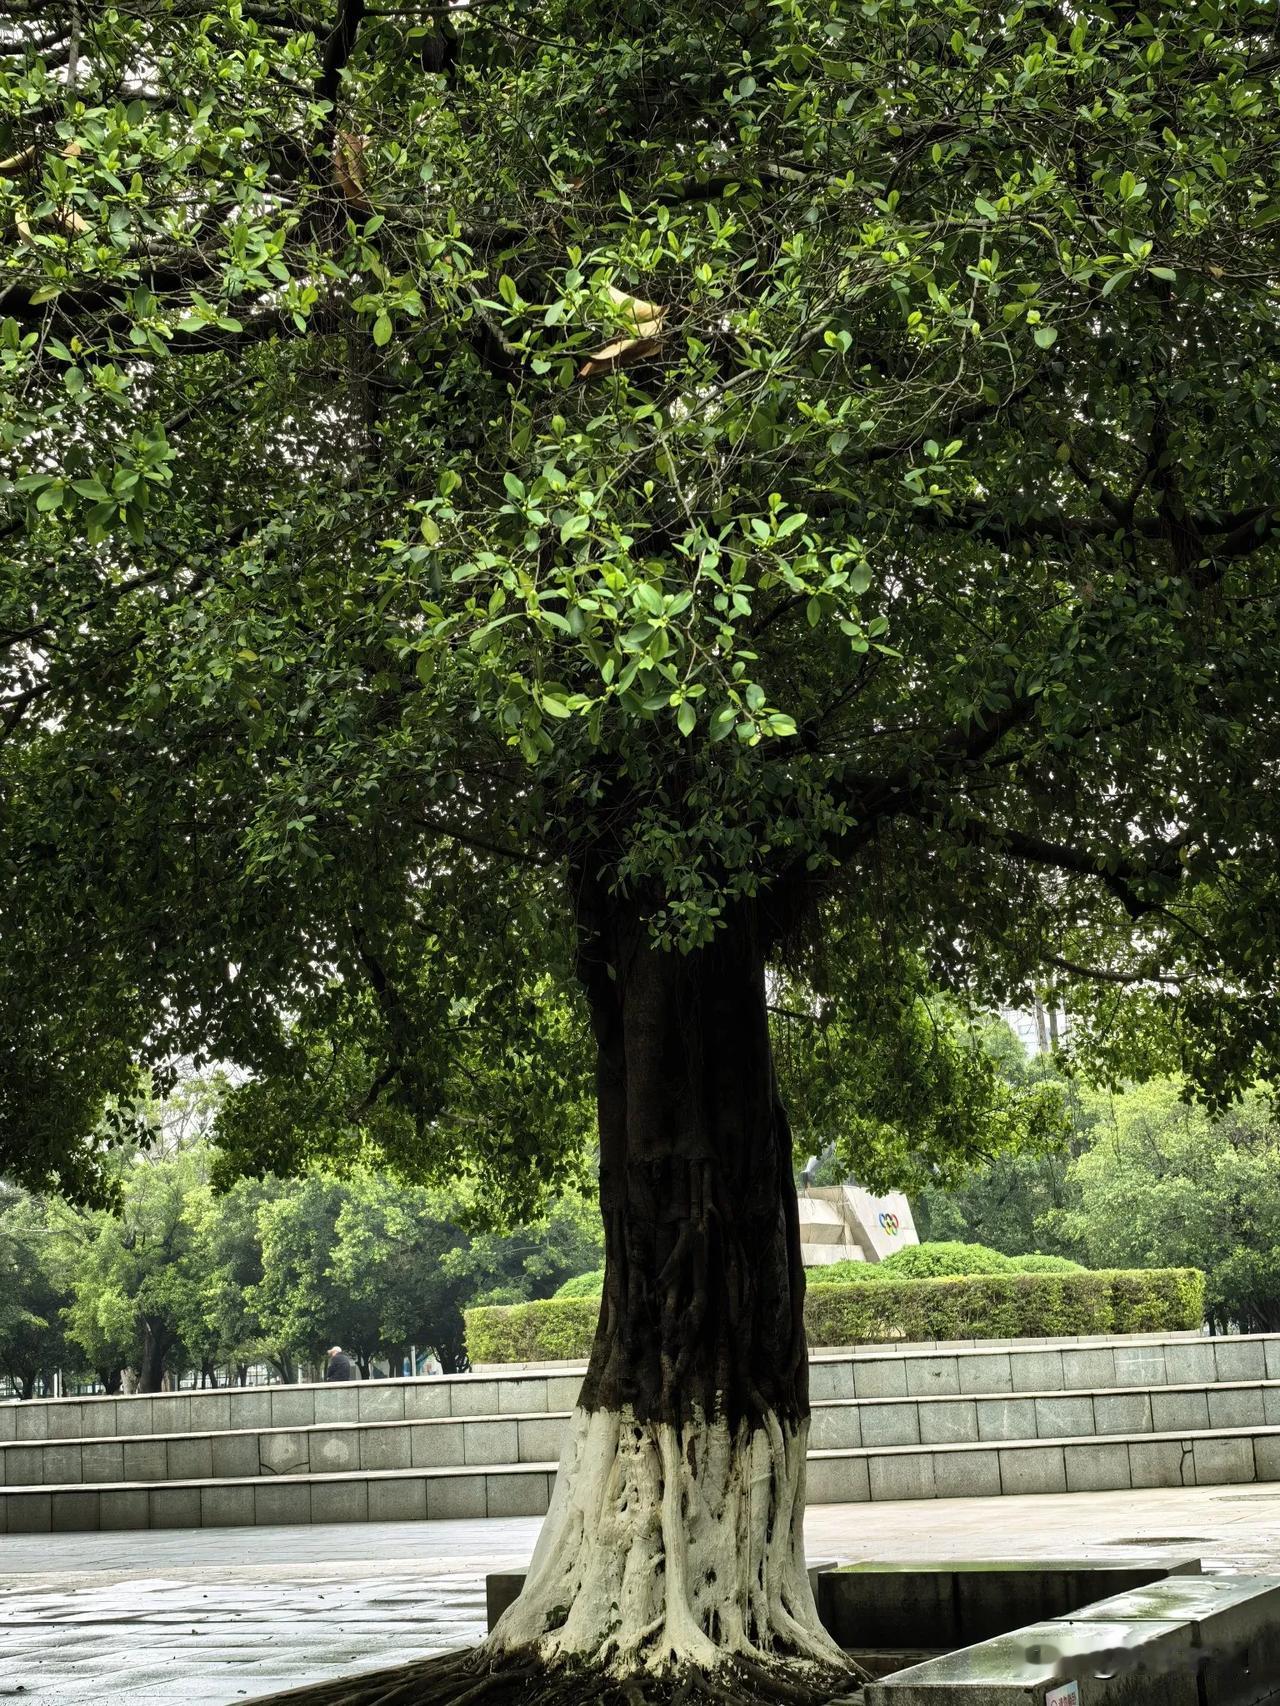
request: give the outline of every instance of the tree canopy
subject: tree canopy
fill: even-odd
[[[554,1178],[576,1139],[560,1109],[581,1092],[582,1016],[564,1003],[583,882],[637,898],[656,941],[691,952],[746,900],[763,908],[770,953],[806,973],[813,943],[837,927],[889,990],[920,966],[964,997],[1013,1000],[1041,974],[1091,975],[1076,1022],[1115,1063],[1177,1055],[1214,1096],[1276,1066],[1276,473],[1277,93],[1271,8],[1230,0],[1165,7],[918,0],[471,5],[450,20],[343,0],[125,1],[94,9],[0,2],[0,180],[5,574],[1,587],[3,1160],[31,1180],[92,1188],[92,1165],[71,1146],[130,1098],[138,1066],[190,1050],[250,1067],[277,1111],[259,1132],[366,1134],[412,1165],[471,1163],[508,1193]]]

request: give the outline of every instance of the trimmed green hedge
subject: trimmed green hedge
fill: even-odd
[[[925,1280],[814,1286],[807,1292],[804,1318],[812,1347],[975,1338],[1032,1338],[1199,1329],[1203,1320],[1205,1276],[1195,1268],[1104,1272],[1006,1273]],[[600,1310],[597,1298],[558,1298],[506,1307],[477,1307],[465,1311],[468,1352],[474,1364],[586,1359]]]
[[[1013,1260],[1003,1253],[981,1244],[958,1241],[937,1241],[905,1246],[886,1257],[879,1265],[883,1277],[901,1279],[927,1279],[1008,1272],[1013,1271]]]
[[[1067,1258],[1053,1255],[1035,1254],[1028,1254],[1009,1258],[1012,1270],[1024,1273],[1076,1273],[1088,1271],[1082,1264]]]

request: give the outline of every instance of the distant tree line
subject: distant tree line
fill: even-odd
[[[501,1232],[488,1230],[475,1191],[464,1182],[445,1189],[405,1183],[369,1167],[354,1166],[339,1174],[314,1171],[297,1178],[239,1178],[224,1190],[215,1189],[216,1153],[205,1134],[165,1131],[151,1150],[135,1148],[115,1156],[115,1202],[107,1209],[78,1209],[59,1197],[35,1195],[0,1181],[0,1378],[25,1398],[52,1391],[54,1373],[107,1391],[155,1391],[184,1379],[204,1386],[245,1379],[250,1368],[264,1364],[286,1382],[321,1364],[325,1347],[341,1342],[367,1377],[376,1359],[398,1373],[408,1347],[434,1347],[447,1371],[466,1365],[461,1307],[476,1301],[507,1302],[549,1295],[569,1276],[600,1262],[599,1222],[595,1207],[571,1192],[558,1197],[539,1220]]]
[[[1112,1092],[1064,1081],[1070,1135],[1057,1147],[1026,1147],[999,1154],[957,1186],[925,1188],[915,1204],[921,1238],[974,1240],[1013,1256],[1035,1251],[1069,1257],[1096,1268],[1196,1266],[1207,1273],[1206,1311],[1216,1330],[1280,1331],[1280,1124],[1273,1095],[1253,1090],[1219,1113],[1184,1099],[1181,1081],[1170,1076]],[[1053,1070],[1032,1061],[1027,1072]]]

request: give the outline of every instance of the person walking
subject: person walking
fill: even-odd
[[[352,1381],[355,1377],[353,1364],[340,1345],[334,1345],[327,1353],[329,1359],[325,1374],[326,1381]]]

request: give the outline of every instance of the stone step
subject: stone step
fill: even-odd
[[[0,1486],[215,1481],[268,1475],[273,1477],[473,1466],[484,1468],[557,1461],[570,1411],[557,1414],[409,1422],[350,1423],[324,1426],[142,1436],[134,1439],[91,1439],[0,1444]]]
[[[812,1504],[1108,1491],[1142,1488],[1222,1485],[1280,1480],[1280,1427],[1208,1430],[1201,1433],[1137,1434],[1096,1439],[1041,1439],[931,1447],[893,1446],[837,1451],[809,1451],[806,1495]]]
[[[375,1521],[410,1521],[545,1515],[556,1467],[555,1463],[509,1467],[385,1471],[353,1474],[236,1477],[223,1480],[194,1479],[160,1484],[133,1483],[0,1489],[0,1534],[167,1528],[278,1526]]]
[[[0,1403],[0,1444],[66,1440],[141,1438],[184,1433],[238,1432],[279,1428],[555,1413],[568,1411],[576,1401],[582,1375],[494,1377],[459,1376],[344,1383],[313,1383],[133,1396]]]
[[[352,1472],[194,1478],[156,1483],[135,1482],[0,1486],[0,1532],[163,1526],[216,1526],[544,1514],[556,1465],[545,1463],[367,1470]],[[906,1446],[810,1452],[807,1497],[814,1504],[1236,1484],[1280,1479],[1280,1427],[1211,1430],[1197,1435],[1141,1434],[1097,1440],[1065,1439],[918,1447]]]
[[[557,1460],[570,1412],[286,1427],[144,1435],[136,1438],[12,1442],[0,1445],[0,1487],[228,1479],[246,1476],[514,1465]],[[1193,1435],[1215,1429],[1280,1426],[1279,1381],[1196,1386],[902,1399],[836,1399],[814,1404],[810,1445],[814,1451],[1101,1438],[1142,1434]]]
[[[584,1370],[563,1364],[552,1370],[515,1369],[505,1372],[343,1384],[324,1383],[122,1397],[0,1402],[0,1443],[258,1430],[278,1427],[558,1413],[573,1407]],[[1280,1334],[1218,1338],[1176,1334],[1006,1343],[948,1349],[911,1347],[815,1352],[809,1366],[813,1400],[1028,1394],[1280,1380]]]

